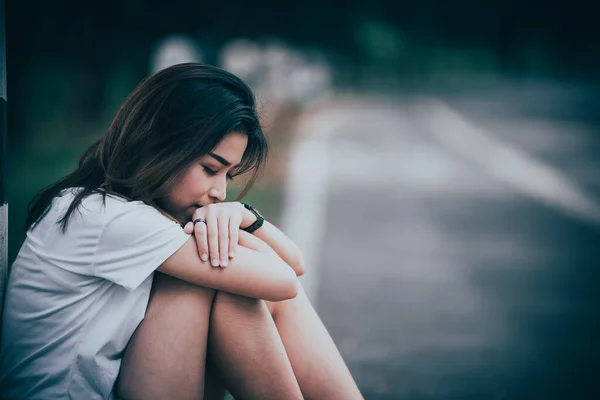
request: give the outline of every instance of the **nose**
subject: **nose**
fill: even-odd
[[[226,184],[215,187],[214,187],[210,189],[209,194],[211,197],[216,199],[219,201],[224,201],[226,198]]]

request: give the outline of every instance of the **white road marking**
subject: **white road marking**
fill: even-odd
[[[317,114],[311,117],[300,126],[302,135],[291,151],[288,174],[285,182],[284,205],[282,219],[282,229],[299,247],[303,253],[307,269],[305,274],[300,278],[307,295],[316,308],[320,264],[319,255],[325,232],[325,225],[328,189],[330,176],[330,168],[328,154],[330,150],[330,142],[329,138],[348,118],[329,110]]]
[[[600,224],[600,206],[564,174],[559,170],[532,157],[528,153],[505,142],[480,127],[476,126],[445,104],[436,100],[428,100],[419,107],[420,122],[445,147],[462,157],[481,167],[482,171],[519,192],[575,217],[596,224]]]
[[[303,252],[308,270],[301,280],[310,299],[316,305],[320,271],[320,255],[325,232],[327,199],[332,185],[359,185],[366,190],[387,183],[393,188],[402,183],[397,190],[408,190],[413,186],[418,187],[419,193],[462,192],[487,196],[499,196],[509,194],[492,181],[503,182],[508,188],[537,200],[571,216],[596,224],[600,223],[600,206],[561,171],[536,159],[526,152],[503,141],[495,135],[477,126],[440,101],[429,100],[417,106],[416,125],[405,129],[425,128],[438,143],[455,155],[468,162],[463,167],[426,139],[405,138],[397,126],[388,129],[395,134],[375,146],[360,142],[355,143],[341,134],[333,136],[345,125],[362,121],[351,108],[321,111],[306,119],[300,128],[303,134],[292,150],[285,190],[282,228]],[[379,125],[387,120],[384,115],[376,126],[378,132],[385,127]],[[469,165],[476,165],[479,170],[469,174]],[[477,172],[483,173],[479,179]],[[486,181],[485,176],[493,178]]]

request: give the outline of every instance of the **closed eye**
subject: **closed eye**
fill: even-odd
[[[211,176],[215,176],[217,173],[217,172],[207,167],[203,167],[205,172],[209,175]]]
[[[210,176],[215,176],[217,175],[217,171],[215,171],[205,166],[203,166],[205,172]],[[229,181],[234,181],[234,176],[228,173],[226,176]]]

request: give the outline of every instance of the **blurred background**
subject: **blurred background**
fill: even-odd
[[[264,178],[246,198],[293,238],[303,250],[309,266],[303,284],[349,366],[366,399],[600,399],[600,318],[600,68],[599,5],[588,1],[442,0],[403,1],[373,0],[278,2],[273,1],[107,0],[101,2],[16,0],[7,2],[9,261],[14,259],[22,242],[26,204],[39,190],[72,170],[84,148],[102,135],[125,96],[146,76],[175,62],[198,61],[218,65],[242,77],[255,90],[273,150]]]

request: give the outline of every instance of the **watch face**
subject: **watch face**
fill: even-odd
[[[258,216],[256,217],[263,218],[262,214],[256,209],[253,206],[252,208],[253,212]]]
[[[245,203],[242,204],[246,207],[244,208],[246,208],[252,212],[258,217],[256,218],[264,218],[258,211],[257,209],[250,205]]]

